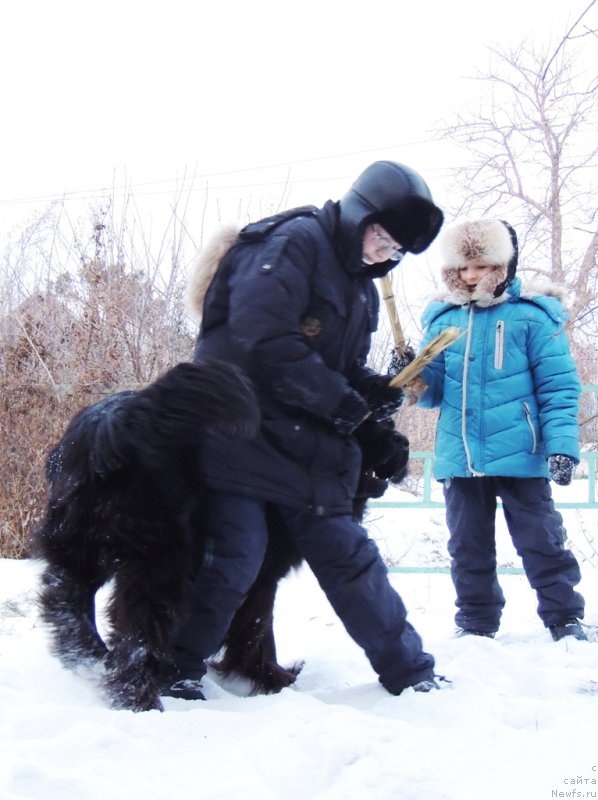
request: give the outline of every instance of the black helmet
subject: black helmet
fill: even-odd
[[[340,219],[344,234],[351,241],[362,235],[367,225],[374,223],[381,225],[407,252],[422,253],[432,242],[440,230],[443,220],[443,213],[434,203],[428,186],[418,173],[406,166],[393,161],[378,161],[367,167],[355,181],[349,191],[340,201]]]

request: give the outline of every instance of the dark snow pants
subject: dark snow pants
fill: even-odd
[[[308,563],[329,601],[350,635],[365,652],[381,682],[390,693],[397,694],[407,687],[433,677],[434,658],[422,650],[422,640],[406,618],[407,613],[401,598],[389,583],[387,569],[374,542],[367,537],[366,531],[349,516],[322,517],[278,507],[279,512],[299,552]],[[206,670],[204,659],[219,649],[234,615],[254,582],[264,557],[268,534],[264,502],[214,491],[209,499],[207,526],[209,543],[204,561],[194,578],[191,588],[191,608],[185,623],[175,638],[174,651],[180,676],[190,678],[201,678]]]
[[[450,533],[448,548],[451,559],[451,573],[457,596],[455,603],[458,609],[455,620],[460,628],[488,632],[497,632],[505,599],[497,579],[495,521],[498,496],[502,501],[507,527],[528,579],[538,598],[538,615],[546,626],[576,618],[583,618],[585,600],[573,588],[581,579],[579,566],[573,554],[563,546],[566,536],[561,515],[555,509],[548,480],[540,478],[481,477],[446,479],[444,483],[447,525]]]

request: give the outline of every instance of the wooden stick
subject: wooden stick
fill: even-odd
[[[394,342],[398,355],[402,354],[406,348],[406,344],[402,327],[398,315],[391,279],[388,274],[379,278],[382,290],[382,297],[386,305],[390,321]]]
[[[390,382],[390,386],[396,386],[400,387],[404,386],[412,380],[439,354],[458,339],[465,335],[466,331],[461,331],[456,327],[449,327],[445,329],[428,344],[415,359],[410,362],[402,371],[392,378]]]

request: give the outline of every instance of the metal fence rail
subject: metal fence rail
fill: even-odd
[[[432,451],[411,451],[410,460],[424,460],[423,491],[421,499],[410,501],[398,501],[370,500],[368,504],[369,508],[420,508],[425,509],[444,508],[444,501],[432,500],[432,486],[433,480],[432,471],[433,455]],[[587,478],[581,478],[587,481],[587,500],[581,501],[555,501],[555,507],[560,508],[591,509],[598,509],[598,502],[596,498],[596,474],[598,458],[598,451],[581,452],[581,460],[587,462]]]
[[[432,500],[432,487],[434,479],[432,474],[433,456],[433,451],[411,451],[410,460],[423,460],[424,464],[423,479],[423,494],[420,500],[408,501],[398,501],[370,500],[368,504],[369,508],[420,508],[425,509],[444,508],[444,501]],[[597,473],[598,451],[586,451],[581,453],[581,462],[587,462],[587,478],[581,478],[587,481],[587,499],[583,501],[555,501],[555,507],[560,508],[587,509],[598,509],[598,501],[596,497],[596,479]],[[583,385],[582,392],[598,392],[598,385]]]

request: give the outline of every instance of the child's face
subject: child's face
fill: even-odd
[[[470,293],[474,291],[479,282],[488,274],[494,271],[495,267],[486,263],[481,260],[477,261],[473,260],[467,262],[466,266],[459,268],[458,273],[461,280],[466,286]]]

